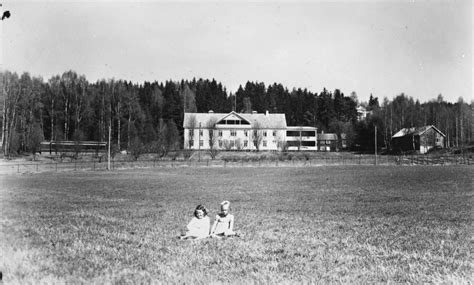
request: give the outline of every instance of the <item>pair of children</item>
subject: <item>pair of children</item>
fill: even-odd
[[[200,239],[208,237],[235,236],[237,235],[233,230],[234,220],[234,216],[230,212],[230,201],[223,201],[220,205],[221,212],[217,215],[212,228],[210,228],[210,221],[207,210],[204,206],[200,205],[197,206],[194,212],[194,216],[191,220],[187,226],[188,230],[185,235],[180,236],[181,239],[193,238],[194,239]]]

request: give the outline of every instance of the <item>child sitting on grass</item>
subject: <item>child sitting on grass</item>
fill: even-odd
[[[235,232],[233,231],[234,221],[234,216],[228,212],[230,212],[230,201],[223,201],[220,205],[221,212],[216,216],[214,223],[211,230],[211,237],[232,236],[240,236]]]
[[[180,239],[200,239],[205,238],[209,236],[210,223],[210,219],[207,215],[207,210],[203,205],[198,205],[194,212],[194,216],[191,220],[187,226],[188,231],[184,235],[180,236]]]

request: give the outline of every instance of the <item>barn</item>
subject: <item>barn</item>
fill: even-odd
[[[415,128],[404,128],[402,129],[392,136],[392,150],[396,152],[415,151],[423,154],[434,148],[444,148],[445,144],[445,140],[446,136],[438,129],[432,125]]]

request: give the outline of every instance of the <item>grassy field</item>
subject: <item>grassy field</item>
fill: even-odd
[[[243,282],[321,282],[325,283],[434,282],[468,283],[474,281],[472,277],[472,179],[474,172],[472,167],[386,166],[330,166],[302,168],[192,168],[124,170],[109,172],[69,172],[0,176],[1,269],[5,283],[44,283],[57,282],[134,283],[156,281],[176,283]],[[245,234],[239,238],[186,241],[176,239],[192,216],[193,208],[201,202],[211,209],[212,221],[222,200],[229,200],[236,219],[235,228]]]

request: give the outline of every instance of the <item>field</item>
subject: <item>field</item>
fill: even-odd
[[[422,283],[433,282],[472,283],[472,186],[473,168],[468,166],[344,166],[320,167],[166,168],[87,172],[44,173],[0,176],[1,269],[5,283],[138,283],[158,281],[169,283],[252,282],[378,283],[383,282]],[[222,200],[229,200],[236,219],[235,228],[244,234],[239,238],[184,241],[176,238],[185,228],[196,205],[201,203],[210,208],[212,221]]]

